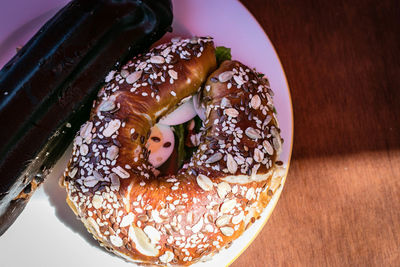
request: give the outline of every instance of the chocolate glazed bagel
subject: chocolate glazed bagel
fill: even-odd
[[[236,61],[224,61],[217,70],[213,41],[209,38],[180,39],[176,39],[132,60],[117,73],[111,73],[106,79],[110,81],[99,94],[88,122],[82,126],[74,142],[73,155],[65,173],[63,183],[68,193],[67,202],[88,229],[103,246],[130,261],[161,265],[188,265],[199,260],[203,260],[231,244],[260,214],[279,185],[283,167],[277,166],[277,158],[281,150],[281,140],[268,82],[254,71]],[[186,98],[200,91],[203,95],[203,101],[206,108],[206,119],[203,123],[201,143],[189,161],[175,175],[157,176],[154,167],[148,162],[149,152],[145,145],[152,127],[160,118],[169,113]]]

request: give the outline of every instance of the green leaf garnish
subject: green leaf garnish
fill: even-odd
[[[218,67],[223,61],[227,60],[231,60],[231,49],[223,46],[217,46],[215,52],[217,63]]]

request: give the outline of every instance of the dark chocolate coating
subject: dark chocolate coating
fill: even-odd
[[[172,21],[172,7],[169,0],[123,0],[119,1],[105,0],[74,0],[62,9],[41,28],[36,34],[0,71],[0,124],[2,129],[0,133],[0,235],[4,233],[23,209],[30,195],[19,193],[36,177],[43,178],[63,153],[82,123],[88,119],[92,103],[108,72],[136,54],[148,48],[170,29]],[[22,194],[24,199],[20,200]]]

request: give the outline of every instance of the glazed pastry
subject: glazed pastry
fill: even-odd
[[[199,260],[204,260],[231,244],[261,213],[280,184],[283,169],[277,160],[281,150],[282,142],[272,100],[272,92],[266,79],[246,66],[236,61],[225,61],[217,68],[214,44],[211,38],[193,38],[189,39],[175,39],[131,60],[119,72],[111,73],[108,77],[109,82],[100,93],[92,110],[90,120],[82,126],[74,141],[73,154],[65,173],[63,183],[68,193],[67,202],[97,240],[109,250],[131,261],[159,265],[189,265]],[[176,174],[161,175],[149,161],[149,151],[146,145],[152,128],[161,118],[175,109],[182,102],[200,91],[205,112],[198,149]]]

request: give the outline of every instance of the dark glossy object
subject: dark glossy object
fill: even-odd
[[[31,186],[32,181],[41,182],[69,144],[82,123],[88,119],[91,104],[107,73],[134,55],[146,50],[172,26],[172,8],[169,0],[146,0],[142,1],[126,0],[115,1],[107,0],[76,0],[71,2],[61,10],[41,28],[37,34],[8,62],[0,72],[0,235],[10,226],[23,209],[32,193]]]

